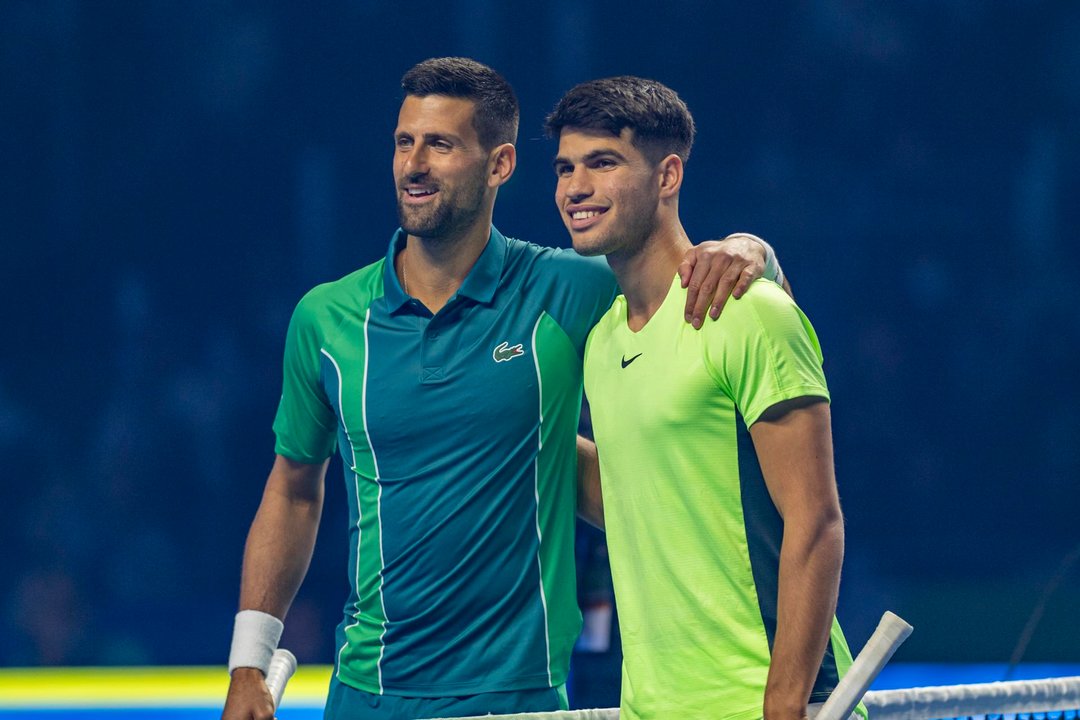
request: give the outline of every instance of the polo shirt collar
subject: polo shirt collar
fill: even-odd
[[[492,225],[488,243],[465,279],[457,295],[469,298],[479,303],[488,303],[493,299],[501,277],[507,253],[507,242],[505,237]],[[406,247],[407,235],[404,230],[399,228],[394,234],[390,242],[384,265],[384,295],[389,305],[389,311],[393,312],[408,304],[411,300],[402,287],[396,273],[394,261],[397,254]]]

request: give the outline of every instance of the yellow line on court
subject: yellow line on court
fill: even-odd
[[[91,707],[134,707],[222,706],[228,686],[228,675],[223,667],[127,667],[95,668],[14,668],[0,669],[0,708]],[[332,667],[326,664],[300,667],[287,686],[284,703],[291,706],[323,706]]]

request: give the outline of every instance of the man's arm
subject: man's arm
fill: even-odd
[[[843,523],[835,481],[829,405],[822,397],[803,397],[777,404],[765,412],[749,429],[769,492],[785,524],[780,555],[777,627],[764,699],[765,720],[798,720],[806,717],[807,702],[823,656],[835,613],[844,546]]]
[[[323,503],[324,479],[328,461],[318,464],[300,463],[278,455],[267,480],[262,499],[248,536],[244,554],[240,601],[240,610],[255,610],[283,619],[308,569],[313,551]],[[234,670],[222,716],[222,720],[271,720],[274,709],[262,671],[256,668],[240,667]]]
[[[577,467],[577,510],[579,517],[601,530],[605,529],[604,521],[602,492],[597,449],[593,442],[579,435],[577,439],[577,454],[578,458]]]
[[[790,288],[779,267],[775,254],[764,240],[748,233],[735,233],[719,241],[707,241],[693,247],[687,253],[678,269],[683,287],[688,289],[684,313],[686,321],[700,330],[706,311],[714,321],[718,318],[729,296],[738,299],[744,294],[754,280],[764,276],[778,283],[791,295]]]

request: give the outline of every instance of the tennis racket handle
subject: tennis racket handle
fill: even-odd
[[[815,720],[847,720],[874,680],[898,648],[911,633],[913,629],[911,625],[891,612],[885,612],[875,631],[824,704]]]
[[[287,650],[279,648],[273,653],[266,676],[266,685],[273,699],[275,709],[279,707],[285,687],[297,668],[297,661],[294,655]]]

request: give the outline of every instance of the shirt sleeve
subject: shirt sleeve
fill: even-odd
[[[320,463],[333,453],[336,443],[336,414],[326,395],[321,380],[321,341],[317,319],[317,305],[308,294],[297,306],[290,321],[286,337],[283,370],[282,394],[273,426],[276,435],[275,452],[298,462]]]
[[[816,334],[809,320],[787,294],[772,282],[758,279],[741,299],[728,301],[719,319],[705,325],[705,360],[707,368],[720,389],[733,399],[748,428],[757,421],[764,412],[777,403],[801,397],[814,396],[830,399],[822,367],[823,357]]]

